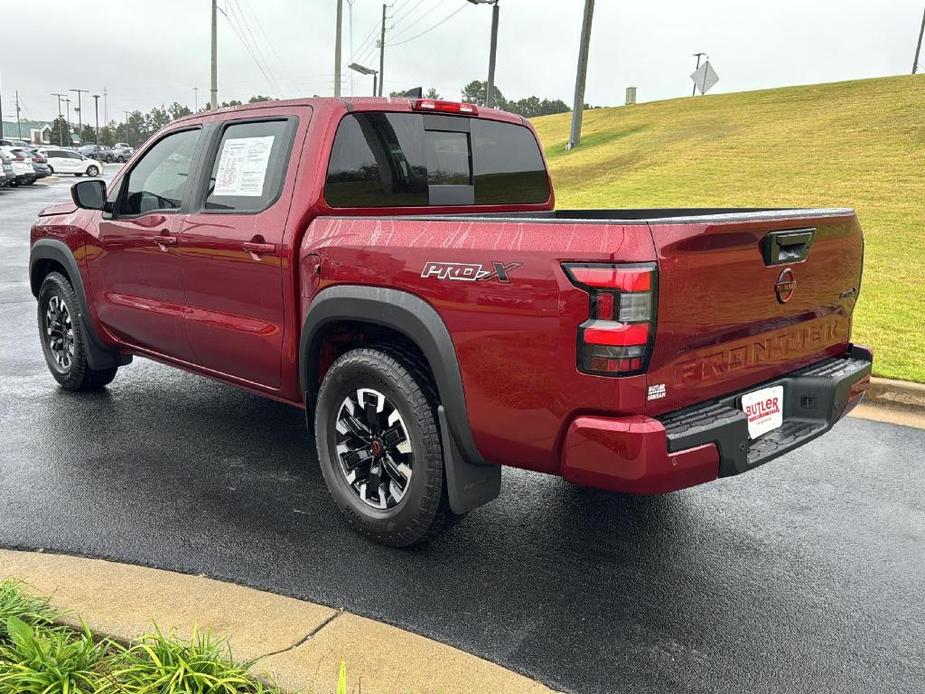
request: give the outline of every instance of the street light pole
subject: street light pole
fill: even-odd
[[[707,56],[707,54],[702,52],[697,53],[693,54],[697,59],[695,71],[700,67],[702,58]],[[692,92],[692,96],[696,96],[697,88],[696,80]]]
[[[364,75],[373,75],[373,96],[377,96],[377,79],[378,75],[377,71],[359,64],[357,63],[352,63],[348,65],[349,69]]]
[[[63,99],[64,103],[65,102],[67,130],[69,140],[73,145],[73,141],[71,137],[72,127],[71,129],[70,114],[70,106],[71,100],[66,95]]]
[[[79,135],[82,131],[82,112],[81,97],[82,93],[89,93],[89,90],[83,89],[70,89],[69,91],[77,93],[78,101],[78,105],[77,109],[79,122],[78,129]]]
[[[574,98],[570,139],[567,148],[570,150],[580,144],[587,70],[594,5],[594,0],[585,0],[585,4],[583,20]]]
[[[96,140],[95,144],[99,145],[99,101],[100,95],[94,93],[93,97],[94,101],[95,117],[95,122]]]
[[[18,89],[15,93],[16,100],[15,105],[17,125],[17,134],[20,139],[22,138],[21,128],[20,111],[20,104],[19,100]]]
[[[58,146],[62,147],[64,146],[63,137],[63,131],[61,125],[62,112],[61,109],[61,99],[67,94],[55,93],[50,94],[57,97],[58,103],[58,119],[59,141]]]

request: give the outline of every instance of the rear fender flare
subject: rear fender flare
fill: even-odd
[[[422,299],[407,292],[386,288],[349,285],[337,285],[323,290],[313,299],[305,320],[300,341],[300,380],[302,392],[306,394],[306,408],[313,406],[309,399],[314,391],[312,383],[317,380],[317,371],[311,356],[316,353],[323,327],[332,322],[346,320],[370,323],[396,330],[415,343],[427,360],[433,374],[440,400],[440,416],[451,508],[457,513],[464,513],[496,497],[500,490],[500,466],[486,462],[479,452],[473,437],[468,417],[461,374],[454,346],[447,327],[435,309]]]

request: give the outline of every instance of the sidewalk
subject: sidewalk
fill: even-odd
[[[273,681],[286,691],[324,693],[335,691],[340,661],[346,661],[350,691],[367,694],[402,692],[447,694],[473,692],[541,694],[553,691],[539,683],[470,654],[404,630],[340,610],[206,578],[94,559],[0,549],[0,580],[13,576],[38,593],[49,596],[54,605],[73,614],[71,623],[78,626],[80,617],[94,630],[125,643],[149,631],[154,623],[164,630],[174,629],[179,637],[189,637],[196,627],[211,629],[217,636],[227,638],[236,660],[257,660],[252,671]]]
[[[851,412],[851,416],[865,419],[918,428],[925,429],[925,385],[915,383],[879,378],[872,378],[870,387],[861,405]]]

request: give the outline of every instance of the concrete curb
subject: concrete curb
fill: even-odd
[[[882,378],[872,378],[870,386],[865,397],[865,402],[890,407],[912,410],[925,414],[925,384],[921,384]]]
[[[255,662],[252,670],[290,692],[335,692],[340,661],[346,661],[350,692],[376,693],[421,692],[446,694],[476,692],[543,694],[553,692],[544,685],[463,651],[392,626],[329,607],[206,578],[100,560],[36,552],[0,549],[0,580],[15,577],[36,593],[50,596],[52,603],[68,614],[64,621],[77,626],[82,618],[93,630],[127,643],[157,626],[187,639],[195,629],[210,629],[219,637],[227,638],[235,659]]]

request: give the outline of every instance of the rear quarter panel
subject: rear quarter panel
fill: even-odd
[[[588,317],[588,295],[570,284],[559,266],[565,260],[636,262],[654,260],[654,248],[647,226],[525,221],[348,217],[320,217],[311,224],[302,243],[301,261],[313,252],[322,258],[320,284],[303,287],[303,319],[313,292],[339,283],[389,287],[410,292],[431,304],[443,318],[453,340],[462,376],[469,419],[477,446],[485,459],[547,472],[558,471],[560,442],[573,416],[584,413],[631,413],[644,407],[644,376],[617,379],[583,375],[576,368],[577,326]],[[423,268],[430,262],[477,264],[490,271],[494,262],[517,265],[509,270],[509,284],[497,280],[469,281],[422,277]]]

